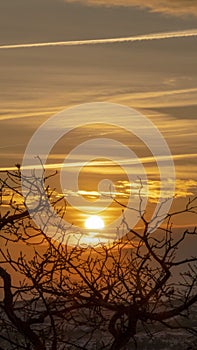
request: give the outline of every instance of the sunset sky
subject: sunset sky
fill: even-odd
[[[176,200],[174,205],[177,209],[183,204],[186,198],[196,193],[197,177],[197,44],[197,0],[68,0],[0,0],[0,89],[1,93],[0,104],[0,169],[8,169],[21,162],[28,142],[35,131],[50,117],[67,108],[86,103],[105,102],[121,104],[135,109],[153,122],[163,135],[170,148],[176,171]],[[98,125],[93,128],[80,127],[80,116],[72,119],[74,130],[56,144],[47,161],[47,166],[51,169],[59,169],[59,165],[74,147],[95,137],[110,137],[124,143],[134,151],[147,171],[150,201],[154,206],[158,197],[159,185],[158,171],[151,154],[137,138],[115,128],[104,125]],[[99,164],[91,164],[83,170],[79,180],[81,193],[64,187],[62,191],[68,196],[75,197],[82,195],[89,200],[89,210],[91,215],[91,203],[100,195],[97,184],[106,175],[113,181],[120,200],[125,200],[131,186],[122,167],[110,163],[104,167],[101,159]],[[84,228],[84,221],[88,216],[86,212],[68,209],[68,221]],[[106,222],[119,213],[121,209],[112,205],[102,216]],[[190,217],[188,221],[182,218],[177,225],[182,226],[195,224],[195,217]],[[89,156],[88,151],[80,157],[71,159],[79,162]],[[57,195],[61,191],[57,185]]]

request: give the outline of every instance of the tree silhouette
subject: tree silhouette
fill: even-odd
[[[190,199],[184,208],[179,211],[166,214],[165,227],[158,228],[155,233],[150,230],[151,223],[139,209],[139,214],[143,227],[139,230],[130,227],[123,217],[122,225],[127,227],[127,234],[122,238],[109,245],[102,244],[92,247],[72,246],[56,241],[49,237],[33,223],[26,206],[21,190],[21,180],[20,165],[16,171],[3,173],[1,181],[1,197],[2,211],[0,219],[1,236],[0,261],[0,274],[2,294],[0,324],[0,338],[6,349],[34,349],[39,350],[84,349],[108,349],[115,350],[127,348],[131,349],[136,346],[136,336],[143,327],[149,334],[154,324],[160,324],[168,328],[180,328],[195,333],[195,328],[189,327],[190,309],[197,301],[197,256],[178,257],[179,250],[190,236],[195,245],[196,229],[186,229],[181,233],[174,233],[172,226],[172,219],[176,216],[190,213],[197,214],[197,197]],[[49,176],[44,178],[46,196],[53,204],[60,217],[64,216],[66,209],[66,204],[62,202],[60,210],[57,206],[62,198],[55,199],[54,192],[47,184]],[[40,206],[34,209],[37,215],[45,204],[40,200]],[[33,173],[34,190],[40,181]],[[5,199],[9,211],[5,211]],[[13,251],[14,247],[20,251]],[[66,231],[61,233],[66,236]],[[160,219],[158,214],[158,223]]]

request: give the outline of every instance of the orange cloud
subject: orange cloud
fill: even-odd
[[[187,15],[191,14],[193,15],[197,15],[197,4],[196,0],[173,0],[175,1],[169,0],[65,0],[65,2],[76,2],[85,4],[110,7],[111,6],[127,6],[125,7],[131,6],[148,8],[149,9],[153,12],[158,12],[166,14],[177,15]]]

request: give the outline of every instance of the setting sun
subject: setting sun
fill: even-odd
[[[95,216],[91,216],[86,219],[85,223],[85,227],[88,229],[103,229],[104,227],[104,222],[101,217],[94,215]]]

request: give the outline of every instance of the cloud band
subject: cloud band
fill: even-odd
[[[126,7],[132,7],[146,8],[150,10],[151,12],[155,12],[173,15],[179,16],[186,15],[197,15],[197,4],[196,0],[63,0],[67,3],[80,3],[85,5],[94,6],[98,6],[115,7],[113,6],[121,7],[119,6]]]

